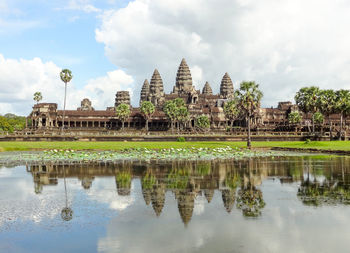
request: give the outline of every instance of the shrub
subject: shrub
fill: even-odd
[[[177,140],[177,142],[185,142],[186,141],[184,137],[178,137]]]

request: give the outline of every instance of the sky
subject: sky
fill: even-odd
[[[190,0],[65,0],[0,0],[0,114],[11,113],[28,116],[34,103],[33,93],[39,90],[43,95],[43,102],[55,102],[61,109],[64,96],[64,84],[59,78],[59,72],[66,67],[72,70],[73,78],[68,87],[67,109],[76,109],[84,97],[89,98],[96,110],[101,110],[114,105],[115,93],[120,90],[130,90],[133,105],[138,106],[141,87],[145,79],[150,79],[155,68],[159,70],[164,83],[165,91],[169,93],[175,83],[176,72],[182,58],[186,59],[191,71],[195,87],[200,90],[208,80],[214,93],[218,93],[221,80],[224,74],[228,71],[236,89],[243,80],[258,82],[264,94],[262,105],[266,107],[276,106],[279,101],[292,101],[296,91],[305,86],[315,85],[321,88],[350,89],[350,34],[348,29],[350,22],[350,2],[345,0]]]

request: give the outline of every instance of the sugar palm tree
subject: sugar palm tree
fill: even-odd
[[[300,125],[301,120],[301,116],[299,112],[298,111],[294,111],[288,114],[288,122],[290,125],[294,125],[297,132],[297,127],[296,127],[299,123]]]
[[[209,118],[205,115],[201,115],[196,118],[195,125],[199,130],[204,131],[208,129],[209,129],[210,125],[210,122]]]
[[[239,107],[246,119],[248,130],[247,142],[247,146],[250,150],[251,146],[251,138],[250,127],[251,129],[250,123],[253,116],[257,113],[257,109],[259,108],[260,104],[263,94],[259,89],[259,85],[257,84],[253,81],[245,81],[240,84],[240,89],[236,91],[236,95],[238,100]]]
[[[334,90],[330,89],[326,90],[321,90],[319,94],[318,104],[318,108],[322,114],[328,118],[328,121],[330,129],[330,139],[332,139],[332,124],[331,120],[330,115],[335,113],[336,109],[336,97],[337,99],[336,93]]]
[[[340,114],[340,131],[339,140],[341,140],[343,133],[343,118],[347,116],[350,112],[350,91],[348,90],[342,90],[344,89],[336,91],[336,112]]]
[[[304,87],[302,88],[296,93],[295,98],[296,104],[298,105],[299,109],[305,113],[311,113],[312,115],[312,131],[313,135],[315,133],[315,129],[314,114],[317,112],[318,108],[320,90],[319,88],[315,86],[310,86],[312,87]]]
[[[63,132],[65,119],[65,115],[66,101],[67,85],[71,80],[73,77],[71,70],[67,69],[63,69],[60,73],[60,77],[61,79],[65,84],[65,88],[64,103],[63,116],[62,121],[62,125],[61,132]]]
[[[232,131],[234,120],[238,117],[239,111],[238,102],[236,98],[232,100],[231,100],[226,103],[225,104],[223,109],[224,111],[225,116],[230,122],[231,123],[230,126],[231,129],[230,130]]]
[[[73,217],[73,211],[68,205],[67,189],[66,182],[66,177],[65,172],[66,168],[63,166],[64,183],[65,195],[65,206],[61,211],[61,217],[64,221],[68,221],[72,219]]]
[[[141,103],[140,110],[144,117],[146,121],[146,130],[148,133],[148,124],[149,120],[155,111],[155,107],[151,102],[147,101],[144,101]]]
[[[33,100],[37,102],[37,105],[43,98],[42,93],[40,92],[35,92],[33,96],[34,96],[33,99]]]
[[[130,106],[126,104],[122,103],[123,104],[119,104],[115,109],[115,112],[116,116],[122,123],[122,130],[124,130],[125,121],[128,119],[131,113],[130,108]]]
[[[174,127],[176,116],[176,112],[178,108],[177,108],[175,103],[171,100],[170,100],[166,102],[163,109],[164,112],[170,121],[172,134],[174,133]]]

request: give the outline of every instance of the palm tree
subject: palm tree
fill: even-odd
[[[209,129],[210,125],[210,121],[208,117],[206,115],[202,115],[198,117],[197,117],[195,122],[195,126],[202,131],[206,131],[205,130]]]
[[[225,116],[230,122],[231,123],[230,126],[231,129],[230,130],[232,131],[234,121],[237,117],[239,113],[238,102],[236,98],[232,100],[231,100],[226,103],[225,104],[223,109],[224,111]]]
[[[330,89],[326,90],[321,90],[319,94],[318,104],[318,108],[322,114],[326,116],[328,119],[328,121],[330,129],[330,140],[332,140],[332,124],[331,120],[330,115],[335,113],[336,109],[336,97],[337,99],[336,93],[334,90]]]
[[[178,122],[178,128],[179,130],[179,126],[180,120],[184,120],[188,115],[188,113],[184,100],[180,98],[175,98],[177,99],[167,101],[165,104],[163,109],[165,113],[171,122],[171,125],[172,133],[174,132],[174,128],[175,122]]]
[[[186,106],[182,106],[178,107],[178,110],[176,110],[176,117],[175,117],[178,124],[177,123],[178,132],[179,134],[180,126],[181,123],[182,127],[189,121],[189,114],[188,110]]]
[[[63,166],[64,183],[65,195],[65,206],[61,211],[61,217],[64,221],[68,221],[72,219],[73,217],[73,210],[69,207],[68,206],[67,190],[66,181],[66,177],[65,172],[66,168]]]
[[[316,124],[321,126],[321,135],[322,133],[324,122],[324,117],[322,113],[320,112],[316,112],[314,115],[314,120]]]
[[[169,118],[171,126],[172,134],[174,133],[174,126],[176,114],[177,108],[175,103],[171,100],[170,100],[165,103],[163,110],[167,117]]]
[[[42,94],[41,92],[35,92],[33,96],[34,96],[33,99],[33,100],[37,102],[37,104],[43,99]]]
[[[299,112],[298,111],[294,111],[290,113],[289,112],[288,119],[289,124],[296,126],[300,123],[301,121],[301,116]],[[296,127],[296,131],[297,131],[297,127]]]
[[[257,84],[253,81],[245,81],[240,84],[240,89],[236,91],[236,95],[238,99],[238,103],[241,110],[246,119],[248,128],[247,145],[248,148],[251,149],[251,143],[250,122],[253,116],[257,113],[257,109],[259,108],[260,104],[263,94],[259,89],[259,85]]]
[[[347,116],[350,112],[350,91],[341,89],[341,90],[336,91],[336,112],[340,114],[340,131],[339,140],[341,140],[343,133],[343,118]]]
[[[147,101],[144,101],[141,103],[140,110],[144,117],[146,121],[146,130],[148,133],[148,124],[149,120],[155,111],[155,107],[151,102]]]
[[[124,130],[125,121],[128,119],[131,113],[130,108],[130,106],[126,104],[122,103],[123,104],[119,104],[115,109],[115,113],[118,120],[119,119],[122,123],[122,130]]]
[[[315,131],[314,116],[318,109],[317,105],[318,105],[320,90],[319,88],[315,86],[310,86],[312,87],[304,87],[302,88],[296,93],[295,98],[296,104],[298,105],[299,109],[305,113],[312,113],[312,132],[314,135]]]
[[[73,77],[71,70],[67,69],[63,69],[60,73],[60,77],[61,79],[65,84],[65,88],[64,103],[63,116],[62,121],[62,125],[61,132],[63,132],[65,119],[65,115],[66,101],[67,85],[71,80]]]

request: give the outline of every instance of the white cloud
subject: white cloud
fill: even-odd
[[[39,58],[35,58],[31,60],[19,59],[6,59],[0,53],[0,114],[11,112],[26,115],[28,115],[34,102],[33,97],[34,92],[39,91],[43,94],[43,102],[49,102],[58,103],[61,110],[64,94],[64,85],[59,76],[61,68],[52,62],[44,62]],[[114,97],[117,90],[124,89],[132,90],[129,87],[133,81],[132,77],[126,74],[121,70],[109,71],[106,76],[90,80],[87,83],[83,88],[79,89],[74,85],[74,78],[68,86],[67,109],[75,109],[80,105],[80,101],[86,97],[92,100],[95,109],[105,109],[105,107],[114,105]]]
[[[134,103],[137,103],[142,81],[146,78],[150,78],[154,68],[158,68],[165,84],[166,92],[171,91],[175,81],[176,71],[182,57],[186,58],[195,77],[197,65],[201,70],[201,78],[195,78],[197,89],[201,89],[207,79],[217,93],[223,73],[228,72],[233,80],[257,80],[265,94],[264,105],[276,105],[277,101],[292,99],[296,91],[304,85],[318,85],[323,88],[349,88],[350,79],[348,54],[350,54],[350,35],[348,31],[350,4],[344,0],[312,0],[308,1],[298,0],[285,0],[281,1],[269,0],[260,1],[228,0],[213,1],[205,0],[180,1],[164,0],[134,0],[122,9],[105,11],[101,17],[102,24],[96,31],[96,40],[105,44],[105,51],[110,61],[134,77],[136,81]]]
[[[77,10],[82,11],[88,13],[100,12],[101,11],[100,9],[95,7],[95,6],[91,4],[89,0],[70,0],[67,7],[64,9],[73,10]]]

